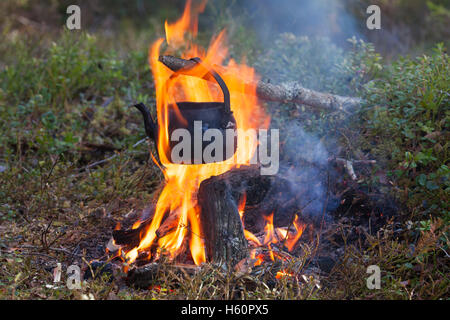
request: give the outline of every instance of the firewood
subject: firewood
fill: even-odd
[[[230,270],[240,261],[248,257],[249,244],[245,237],[243,226],[237,205],[240,199],[246,194],[246,204],[243,220],[246,229],[255,234],[264,233],[265,221],[264,217],[273,214],[275,227],[288,225],[292,220],[294,215],[302,211],[299,205],[299,199],[304,196],[291,186],[291,182],[280,176],[261,176],[259,166],[253,165],[232,169],[218,176],[214,176],[202,182],[197,195],[197,202],[200,209],[199,217],[203,232],[207,261]],[[113,234],[115,243],[130,248],[136,247],[152,220],[148,218],[137,229],[127,230],[116,230]],[[177,210],[167,215],[156,232],[157,237],[161,238],[178,228],[178,221],[181,211]],[[147,256],[142,256],[143,263],[148,263]]]
[[[181,210],[175,210],[169,214],[161,224],[159,228],[155,231],[157,238],[161,238],[168,234],[177,229],[179,219],[180,219],[181,214]]]
[[[203,231],[206,250],[207,260],[221,266],[225,269],[232,270],[237,263],[248,256],[247,248],[248,244],[244,234],[244,230],[240,218],[236,202],[232,195],[231,190],[230,182],[221,176],[215,176],[201,182],[198,194],[198,202],[201,208],[200,219]]]
[[[362,102],[361,98],[352,97],[348,97],[315,91],[303,87],[297,82],[290,82],[278,84],[273,84],[261,81],[256,83],[250,82],[244,83],[249,86],[256,86],[256,94],[261,100],[269,101],[301,104],[322,110],[333,111],[339,111],[350,112],[357,109],[361,106]],[[159,57],[159,61],[173,71],[177,71],[183,74],[192,75],[191,70],[196,64],[193,60],[187,60],[167,55]],[[212,67],[225,78],[230,72],[224,67],[213,65]],[[214,81],[211,77],[207,75],[204,80]]]
[[[134,229],[124,230],[113,230],[113,238],[116,245],[123,245],[132,248],[138,246],[141,239],[144,236],[148,226],[152,223],[152,218],[149,218],[141,223],[138,228]]]

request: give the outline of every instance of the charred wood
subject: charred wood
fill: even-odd
[[[148,218],[150,219],[145,220],[140,224],[138,228],[134,229],[124,230],[114,230],[113,235],[114,243],[117,245],[128,246],[126,247],[132,248],[138,246],[140,241],[145,234],[146,230],[150,225],[152,221],[152,218]]]
[[[207,259],[209,261],[230,270],[240,261],[248,256],[247,248],[248,244],[244,234],[244,230],[240,218],[236,202],[232,195],[230,182],[225,179],[221,176],[215,176],[203,181],[200,185],[198,196],[198,202],[201,208],[200,219],[203,230]]]

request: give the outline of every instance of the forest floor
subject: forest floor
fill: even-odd
[[[450,189],[448,164],[450,85],[449,58],[443,45],[418,58],[402,57],[386,62],[370,44],[353,39],[344,51],[322,39],[308,39],[284,34],[274,45],[274,51],[264,52],[248,48],[256,42],[242,30],[231,40],[232,53],[251,53],[250,62],[263,76],[272,74],[265,66],[279,71],[277,81],[289,80],[293,74],[304,80],[305,86],[326,92],[363,97],[368,102],[352,115],[311,111],[308,107],[277,104],[264,105],[272,118],[272,128],[294,123],[323,143],[332,156],[348,159],[376,159],[378,164],[358,171],[359,178],[351,188],[386,195],[393,213],[376,232],[345,241],[355,225],[348,224],[349,215],[331,215],[331,225],[344,239],[339,261],[323,273],[274,281],[252,274],[226,273],[207,264],[195,275],[180,275],[162,267],[160,278],[148,289],[133,289],[118,278],[111,280],[107,275],[86,281],[81,290],[71,290],[65,286],[66,268],[75,263],[88,270],[93,260],[108,260],[107,244],[117,223],[128,224],[138,217],[137,213],[156,201],[164,181],[162,173],[152,162],[149,151],[155,152],[153,144],[139,143],[145,137],[140,115],[127,107],[136,101],[143,101],[154,107],[154,87],[147,60],[147,47],[161,30],[135,34],[125,31],[116,37],[100,34],[59,32],[44,36],[11,34],[4,30],[5,41],[0,44],[0,230],[0,299],[218,299],[448,299],[450,284],[449,195]],[[381,289],[375,290],[367,288],[367,268],[372,264],[381,268]],[[293,259],[293,264],[302,266],[315,254],[313,250]],[[62,264],[63,284],[55,284],[53,271],[58,262]],[[286,148],[280,150],[282,160],[295,165],[297,160]],[[294,131],[281,136],[282,145],[292,146]],[[283,52],[291,59],[278,59],[278,52]],[[343,181],[352,180],[343,172]],[[357,215],[359,210],[351,209],[351,214]],[[325,66],[319,69],[306,66]]]

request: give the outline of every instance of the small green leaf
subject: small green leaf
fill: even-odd
[[[427,177],[425,174],[420,174],[418,177],[417,182],[420,184],[418,185],[425,186]]]

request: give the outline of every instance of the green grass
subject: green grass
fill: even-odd
[[[363,117],[367,124],[366,131],[370,138],[376,139],[377,147],[373,151],[379,158],[388,160],[385,164],[389,170],[388,174],[394,177],[398,187],[404,190],[403,199],[408,205],[411,210],[419,211],[424,217],[430,214],[440,216],[448,223],[450,219],[448,203],[450,190],[449,149],[449,137],[448,133],[450,116],[450,60],[442,45],[438,45],[431,56],[424,56],[416,58],[401,58],[388,67],[384,76],[368,84],[366,90],[366,95],[368,99],[368,106]]]

